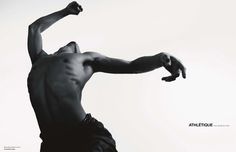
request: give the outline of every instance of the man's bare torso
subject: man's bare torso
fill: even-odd
[[[61,124],[66,125],[64,124],[70,125],[77,124],[85,117],[85,113],[81,105],[81,93],[83,88],[85,84],[93,74],[93,68],[89,65],[90,59],[88,55],[79,53],[65,53],[67,54],[55,55],[50,55],[42,57],[33,65],[28,78],[28,86],[32,105],[35,111],[41,131],[45,129],[48,125]]]

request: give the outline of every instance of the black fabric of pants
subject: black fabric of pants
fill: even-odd
[[[105,128],[104,127],[102,123],[98,121],[89,114],[87,114],[84,120],[77,126],[73,126],[68,127],[68,126],[65,127],[60,125],[49,127],[45,132],[40,134],[40,136],[43,141],[41,144],[41,148],[40,152],[117,152],[116,148],[115,141],[109,131]]]

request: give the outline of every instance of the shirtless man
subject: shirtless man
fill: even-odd
[[[29,26],[28,35],[28,49],[32,64],[32,68],[28,77],[28,88],[32,105],[34,109],[41,132],[40,136],[43,141],[41,145],[41,152],[79,151],[84,152],[91,152],[95,151],[108,152],[116,152],[115,142],[109,132],[104,127],[102,123],[98,121],[89,114],[86,114],[81,104],[81,93],[84,86],[93,74],[97,72],[115,73],[127,73],[134,74],[146,72],[162,67],[165,67],[172,75],[165,77],[161,79],[168,82],[174,80],[182,73],[183,78],[185,78],[185,68],[176,58],[165,53],[161,53],[151,56],[141,57],[132,61],[128,61],[107,57],[95,52],[87,52],[81,53],[76,42],[71,42],[61,48],[53,54],[49,55],[42,49],[42,40],[41,33],[53,24],[64,17],[70,15],[77,15],[84,10],[82,8],[77,2],[71,2],[68,6],[63,9],[38,19]]]

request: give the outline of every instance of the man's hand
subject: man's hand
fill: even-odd
[[[166,53],[163,53],[162,59],[163,65],[171,74],[170,76],[164,77],[161,79],[167,82],[169,82],[174,81],[178,76],[179,78],[180,72],[181,71],[183,79],[184,78],[186,78],[186,70],[185,68],[179,60],[172,56]]]
[[[82,5],[80,5],[75,1],[74,1],[69,4],[68,5],[65,9],[69,14],[77,15],[84,10],[83,9],[81,6]]]

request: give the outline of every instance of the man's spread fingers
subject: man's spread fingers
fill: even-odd
[[[182,75],[183,78],[186,78],[186,69],[181,63],[180,68]]]
[[[181,68],[182,76],[184,78],[186,78],[186,73],[185,69],[182,70]]]
[[[185,78],[186,78],[186,69],[180,61],[178,61],[178,66],[182,73],[182,77]]]
[[[171,73],[172,71],[172,67],[168,65],[169,66],[165,66],[165,69]]]
[[[175,78],[179,77],[180,73],[179,74],[179,70],[177,70],[176,73],[175,73],[171,76]]]
[[[177,78],[173,76],[166,76],[168,77],[163,77],[162,80],[168,82],[169,82],[173,81]]]
[[[162,80],[165,81],[167,77],[162,77]]]
[[[164,81],[169,82],[174,81],[176,78],[172,76],[169,77]]]

